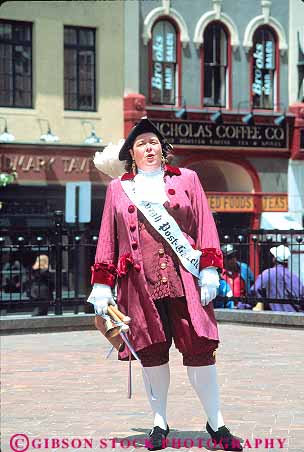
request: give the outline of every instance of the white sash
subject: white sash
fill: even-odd
[[[167,211],[163,205],[149,202],[147,201],[138,201],[135,192],[135,186],[134,181],[126,180],[121,182],[123,189],[129,198],[133,203],[141,212],[158,233],[166,240],[178,257],[185,268],[195,276],[199,278],[199,266],[201,251],[193,249],[174,219]]]

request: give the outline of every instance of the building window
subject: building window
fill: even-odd
[[[274,34],[268,27],[261,27],[256,30],[253,38],[252,65],[252,102],[253,108],[270,109],[274,109],[275,100],[276,68],[276,42]]]
[[[64,110],[96,111],[96,58],[95,29],[79,27],[64,26]]]
[[[32,23],[23,22],[0,20],[0,107],[9,107],[32,108]]]
[[[152,36],[152,62],[151,87],[151,100],[152,104],[175,104],[177,96],[177,34],[174,26],[168,21],[163,20],[156,23],[153,29]]]
[[[298,71],[298,99],[300,102],[304,102],[304,45],[302,45],[301,46],[300,35],[298,31],[297,35],[298,39],[298,65],[297,63]],[[303,43],[304,44],[304,40]]]
[[[226,32],[222,25],[219,23],[211,23],[206,29],[204,33],[203,62],[203,105],[208,106],[226,107],[227,89],[228,47],[228,40]]]

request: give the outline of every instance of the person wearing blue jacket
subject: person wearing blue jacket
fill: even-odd
[[[226,282],[231,289],[232,295],[237,296],[241,296],[246,295],[250,292],[250,288],[254,281],[253,273],[247,263],[239,261],[237,258],[237,250],[233,244],[226,244],[221,247],[224,257],[224,269],[223,273],[226,276],[221,278],[226,280]],[[239,302],[236,307],[239,309],[252,309],[251,305],[245,303]]]
[[[230,285],[223,279],[220,276],[219,286],[217,290],[217,296],[215,300],[213,302],[214,308],[224,308],[233,309],[235,305],[233,300],[223,300],[220,298],[225,297],[231,298],[233,295]]]

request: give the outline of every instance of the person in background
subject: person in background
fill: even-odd
[[[50,274],[49,269],[49,259],[47,255],[38,255],[36,260],[32,267],[33,273],[32,271],[31,277],[27,284],[27,288],[26,292],[30,299],[34,301],[44,301],[43,305],[37,306],[34,310],[32,314],[34,316],[48,315],[48,308],[49,302],[53,300],[54,283]]]
[[[229,285],[231,289],[234,296],[238,297],[243,296],[247,294],[254,280],[253,274],[249,266],[244,262],[238,261],[237,256],[237,251],[233,244],[226,244],[221,247],[224,258],[224,268],[221,276]]]
[[[3,268],[4,282],[2,286],[5,293],[19,293],[21,294],[24,290],[24,285],[26,281],[26,270],[25,268],[18,259],[12,257],[10,262],[4,263]]]
[[[230,299],[231,300],[223,299],[224,298],[231,298],[233,295],[231,288],[225,279],[222,278],[220,272],[219,276],[220,280],[219,281],[219,286],[217,290],[217,296],[213,301],[214,308],[222,308],[233,309],[235,306],[234,301]]]
[[[273,257],[273,267],[264,270],[257,278],[250,290],[250,295],[254,296],[261,299],[265,298],[295,300],[300,301],[297,303],[290,304],[274,303],[269,303],[270,310],[275,311],[280,311],[295,312],[304,310],[304,286],[298,276],[288,270],[288,260],[291,254],[289,248],[283,245],[271,248],[270,252]],[[258,303],[255,310],[264,310],[263,302]]]

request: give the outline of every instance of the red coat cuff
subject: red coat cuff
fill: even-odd
[[[99,263],[95,263],[91,268],[92,275],[91,280],[91,284],[92,284],[96,283],[109,285],[112,289],[114,287],[116,278],[116,268],[113,264]]]
[[[202,254],[200,258],[200,271],[204,268],[212,266],[212,267],[216,267],[222,269],[223,267],[223,257],[222,253],[220,249],[212,248],[205,248],[201,250]]]

